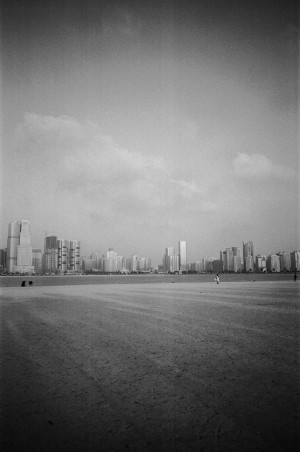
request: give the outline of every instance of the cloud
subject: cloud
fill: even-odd
[[[205,194],[206,190],[197,186],[195,182],[191,181],[180,180],[176,180],[172,179],[171,181],[176,188],[181,194],[184,198],[190,198],[194,196],[201,195],[201,196]]]
[[[53,117],[27,113],[17,132],[17,143],[25,156],[19,172],[32,173],[31,181],[23,179],[28,191],[33,191],[35,182],[39,177],[39,189],[53,194],[53,198],[62,199],[66,205],[78,205],[83,213],[90,218],[102,218],[107,217],[122,220],[142,215],[150,221],[161,221],[172,213],[176,216],[179,208],[184,212],[211,212],[214,208],[206,197],[206,191],[194,182],[173,178],[166,162],[159,156],[133,152],[119,145],[112,137],[105,135],[97,124],[90,122],[80,122],[69,116]],[[41,181],[46,181],[46,186],[42,186]]]
[[[290,170],[275,164],[269,159],[265,156],[261,154],[253,154],[249,155],[245,153],[238,153],[236,157],[233,162],[233,168],[235,176],[239,178],[267,179],[276,177],[281,179],[285,179],[290,178],[291,174]]]

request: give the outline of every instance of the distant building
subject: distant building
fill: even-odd
[[[17,264],[17,254],[18,246],[20,242],[20,231],[21,223],[22,222],[19,221],[15,222],[10,222],[8,226],[7,252],[7,269],[8,273],[13,273],[13,269]]]
[[[9,273],[28,273],[30,274],[34,272],[34,268],[32,265],[32,247],[30,243],[30,224],[28,220],[20,220],[22,221],[13,222],[9,223],[8,229],[7,252],[7,269]]]
[[[223,269],[223,264],[221,260],[220,259],[217,259],[213,260],[212,264],[212,268],[214,273],[222,273]]]
[[[187,248],[186,241],[179,241],[179,246],[178,244],[179,252],[179,268],[182,272],[183,271],[187,270]]]
[[[107,273],[113,273],[117,272],[118,262],[117,257],[118,257],[117,253],[113,248],[109,248],[109,249],[106,253],[106,257],[103,262],[104,266],[103,270]]]
[[[287,271],[291,271],[291,253],[284,252],[280,252],[276,254],[279,256],[280,260],[280,271],[283,272]]]
[[[239,247],[232,247],[230,248],[226,248],[226,250],[220,252],[220,260],[222,263],[222,265],[220,264],[219,268],[222,268],[218,271],[231,272],[241,272],[242,268],[241,256],[241,252]]]
[[[53,273],[57,272],[58,268],[58,251],[57,236],[47,236],[46,238],[45,236],[44,248],[43,265],[43,269],[45,273]]]
[[[57,267],[57,271],[61,273],[64,273],[68,271],[69,265],[69,243],[67,240],[63,239],[58,239],[57,242],[58,254]]]
[[[247,241],[249,242],[243,242],[243,251],[244,271],[246,272],[253,272],[254,270],[254,255],[253,242],[251,241]]]
[[[97,271],[98,269],[98,256],[95,254],[90,255],[92,256],[87,257],[83,257],[81,260],[81,266],[83,271]]]
[[[7,250],[6,248],[4,249],[0,249],[0,269],[2,272],[6,270],[6,262],[7,254]]]
[[[189,264],[189,268],[188,266],[189,271],[198,273],[203,272],[202,262],[200,261],[196,261],[194,262]]]
[[[165,250],[165,254],[163,258],[163,267],[165,272],[171,272],[169,273],[179,272],[179,255],[176,254],[174,248],[172,247],[167,247]]]
[[[279,256],[275,254],[270,254],[272,255],[267,256],[267,262],[266,260],[267,270],[269,272],[280,272],[280,258]]]
[[[203,258],[202,261],[203,271],[209,273],[213,272],[213,263],[215,259],[214,257],[205,257],[207,258]]]
[[[137,255],[132,255],[130,259],[130,272],[135,273],[139,272],[138,271],[138,263],[139,259]]]
[[[76,240],[71,240],[69,243],[69,265],[68,270],[72,272],[76,272],[80,271],[80,242]]]
[[[45,239],[45,245],[43,263],[43,268],[44,272],[49,273],[55,273],[76,272],[80,271],[81,260],[80,257],[80,242],[76,240],[69,241],[64,239],[60,239],[55,236],[47,236]]]
[[[294,251],[290,253],[291,255],[291,270],[294,271],[300,271],[300,251]]]
[[[34,268],[34,272],[37,273],[37,274],[42,272],[43,262],[43,257],[42,250],[40,249],[33,249],[32,252],[32,264]]]
[[[266,262],[266,256],[260,254],[256,256],[256,271],[261,272],[266,272],[267,267]]]
[[[122,260],[122,273],[128,273],[130,270],[130,259],[129,259],[125,257],[123,257]]]
[[[143,258],[139,258],[138,263],[138,271],[143,272],[149,272],[151,269],[151,259],[148,257],[141,257]]]

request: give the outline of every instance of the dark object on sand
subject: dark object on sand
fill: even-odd
[[[297,273],[295,271],[294,278],[295,283],[297,279]]]
[[[29,285],[33,285],[33,281],[29,281]]]
[[[21,286],[24,287],[26,286],[26,281],[22,281]]]

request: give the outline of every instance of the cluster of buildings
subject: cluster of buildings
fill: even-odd
[[[144,273],[152,271],[151,259],[148,257],[140,257],[136,255],[132,255],[130,258],[118,255],[117,251],[112,248],[108,248],[110,249],[103,255],[101,257],[94,253],[88,257],[82,257],[82,271],[88,272],[111,273],[119,273],[123,274],[130,273]]]
[[[44,252],[40,249],[33,248],[31,244],[30,231],[30,224],[28,220],[22,220],[15,222],[9,222],[8,229],[7,248],[0,250],[0,271],[5,271],[10,274],[20,274],[49,273],[67,273],[65,272],[75,273],[80,271],[80,242],[73,240],[68,241],[63,239],[59,239],[55,236],[50,236],[45,238],[45,243]]]
[[[163,257],[163,261],[162,266],[158,267],[158,271],[166,273],[177,273],[184,272],[188,270],[187,259],[187,247],[185,241],[179,241],[178,246],[178,250],[171,246],[165,249],[165,253]]]
[[[44,242],[44,250],[33,248],[31,244],[30,231],[30,224],[28,220],[22,220],[9,223],[8,228],[7,249],[0,249],[0,273],[5,272],[9,274],[58,274],[86,272],[89,273],[130,273],[149,272],[152,270],[151,259],[148,257],[139,257],[135,254],[129,258],[123,256],[119,256],[115,250],[111,248],[105,254],[100,257],[94,253],[88,257],[81,257],[80,252],[80,242],[76,240],[67,240],[59,238],[54,235],[46,236]]]
[[[247,272],[277,272],[300,271],[300,251],[284,252],[279,252],[275,254],[265,255],[260,254],[255,255],[252,241],[243,242],[242,249],[238,247],[232,247],[220,252],[220,257],[216,258],[212,257],[203,259],[190,264],[189,267],[189,271],[194,272],[234,273]]]
[[[140,257],[136,255],[129,257],[120,256],[112,247],[101,257],[94,253],[87,257],[80,257],[80,242],[76,240],[65,240],[54,235],[46,236],[44,242],[44,250],[33,248],[31,244],[30,231],[30,224],[27,219],[9,223],[8,228],[7,249],[0,249],[0,273],[17,274],[59,274],[84,272],[89,273],[147,273],[153,271],[167,273],[212,273],[273,272],[300,271],[300,251],[282,252],[265,256],[260,254],[255,255],[252,241],[242,242],[242,247],[231,247],[221,251],[219,258],[209,257],[191,263],[187,263],[187,245],[185,241],[179,241],[177,247],[170,246],[166,248],[161,265],[154,269],[150,257]]]

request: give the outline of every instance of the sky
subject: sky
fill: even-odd
[[[33,248],[43,248],[45,234],[69,240],[81,240],[81,255],[97,252],[102,255],[111,247],[124,256],[151,257],[154,265],[160,264],[166,247],[177,246],[180,240],[186,240],[189,263],[204,257],[218,257],[221,250],[252,240],[256,254],[300,249],[299,234],[298,61],[299,31],[297,1],[155,0],[116,1],[86,0],[37,1],[3,0],[1,12],[1,122],[0,248],[6,247],[8,222],[23,219],[30,220]]]

